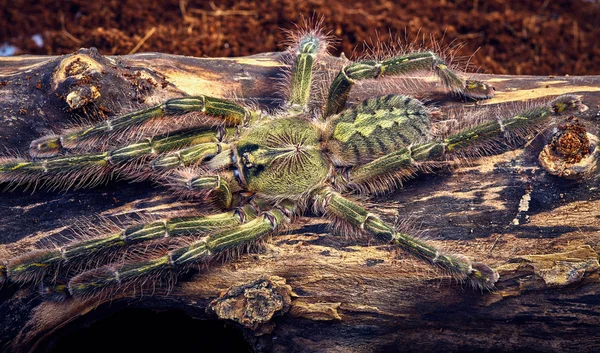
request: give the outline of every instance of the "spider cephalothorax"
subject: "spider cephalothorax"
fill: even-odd
[[[347,97],[356,81],[432,70],[447,89],[467,99],[485,99],[494,95],[494,89],[484,82],[462,79],[434,52],[424,51],[384,59],[354,62],[342,68],[332,81],[324,102],[317,104],[311,101],[313,65],[325,53],[326,39],[314,30],[300,36],[291,51],[287,96],[279,111],[270,115],[225,99],[203,96],[171,99],[160,105],[110,119],[95,125],[70,130],[35,140],[31,145],[32,160],[10,158],[0,159],[0,181],[10,185],[33,184],[61,188],[93,186],[113,176],[137,179],[150,178],[189,197],[202,200],[221,211],[216,213],[154,220],[72,241],[56,247],[29,252],[0,264],[0,280],[16,282],[48,281],[50,292],[73,296],[90,295],[109,289],[144,283],[146,278],[180,271],[192,265],[209,261],[233,248],[245,247],[279,231],[284,225],[310,212],[328,217],[345,233],[366,233],[388,242],[478,288],[492,288],[497,278],[497,273],[484,264],[473,263],[464,256],[444,253],[429,243],[394,228],[350,198],[351,193],[383,191],[394,187],[404,178],[420,171],[429,171],[453,158],[489,150],[508,141],[513,142],[559,113],[577,110],[582,106],[575,96],[561,96],[551,103],[505,116],[497,116],[442,135],[431,133],[436,122],[429,108],[415,98],[402,95],[389,95],[367,99],[357,105],[347,107]],[[124,250],[138,246],[145,259],[123,259]],[[170,245],[145,251],[147,244],[163,244]],[[173,238],[193,240],[172,243]],[[67,277],[64,285],[57,279]]]

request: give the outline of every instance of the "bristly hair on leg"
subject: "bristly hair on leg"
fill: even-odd
[[[428,242],[441,240],[440,235],[435,235],[431,229],[424,228],[424,224],[425,219],[422,217],[409,214],[408,216],[399,210],[395,217],[393,228],[397,233],[411,234],[414,238]],[[439,269],[435,269],[421,261],[415,261],[414,255],[413,257],[400,248],[394,248],[394,259],[405,259],[406,262],[414,264],[413,267],[418,269],[418,274],[424,279],[439,278],[440,271]],[[446,253],[445,249],[441,249],[442,252]],[[448,277],[452,277],[450,274]]]
[[[317,56],[322,56],[327,55],[329,49],[335,42],[335,37],[332,36],[330,31],[325,31],[323,24],[325,19],[323,16],[316,18],[314,16],[310,18],[303,18],[301,24],[294,24],[296,29],[290,30],[283,30],[287,37],[283,44],[287,47],[289,53],[296,53],[301,45],[300,41],[304,38],[309,37],[317,38],[319,44],[317,52]]]
[[[79,153],[103,150],[114,148],[120,145],[137,142],[144,139],[178,130],[188,129],[196,127],[206,127],[207,129],[214,129],[224,123],[199,112],[190,112],[185,114],[165,116],[151,119],[141,124],[130,126],[122,130],[118,130],[101,135],[91,136],[83,140],[69,140],[61,137],[75,134],[80,131],[92,128],[95,125],[85,124],[73,124],[57,133],[52,133],[41,137],[31,142],[30,147],[30,156],[38,158],[46,158],[58,155],[64,151],[71,151]]]
[[[109,152],[101,152],[97,154],[74,155],[36,161],[14,158],[0,158],[0,183],[7,183],[7,189],[12,190],[22,185],[36,188],[42,186],[51,190],[64,190],[95,187],[119,176],[124,176],[135,171],[145,166],[145,158],[137,158],[119,166],[111,165]]]
[[[151,137],[161,132],[193,127],[202,127],[210,129],[220,125],[229,126],[236,126],[246,123],[252,113],[242,106],[230,100],[206,96],[190,96],[179,98],[172,98],[161,104],[108,119],[100,123],[68,130],[61,134],[50,137],[43,137],[32,142],[30,154],[34,156],[44,155],[48,156],[61,150],[96,148],[105,144],[109,141],[124,141],[138,140],[142,137]]]
[[[322,102],[319,97],[314,95],[314,86],[324,80],[322,70],[313,70],[313,64],[318,63],[322,57],[327,55],[329,47],[335,41],[329,32],[325,32],[322,25],[324,18],[315,19],[314,17],[310,19],[304,19],[300,25],[296,25],[296,30],[286,30],[287,39],[284,43],[288,49],[283,59],[286,68],[281,71],[278,86],[281,92],[282,99],[277,100],[278,105],[288,104],[304,106],[307,111],[314,111],[320,108],[318,105]]]
[[[464,284],[475,289],[483,291],[492,291],[495,289],[494,284],[498,278],[498,274],[492,271],[486,266],[481,266],[476,262],[471,262],[467,257],[460,255],[448,248],[448,242],[439,242],[443,239],[438,235],[434,235],[433,231],[429,229],[425,229],[418,223],[418,219],[413,217],[397,217],[394,228],[395,232],[409,234],[414,238],[424,241],[430,242],[434,241],[438,250],[439,256],[452,257],[470,263],[474,271],[479,271],[492,280],[489,282],[483,282],[439,267],[438,271],[441,271],[444,275],[461,284]],[[403,253],[402,249],[398,249],[399,254]],[[430,266],[425,269],[431,270]],[[426,261],[430,261],[430,259],[423,259]],[[435,259],[432,260],[435,264]]]
[[[522,103],[515,103],[511,106],[485,108],[481,110],[466,112],[462,109],[457,111],[450,111],[448,123],[437,122],[434,129],[437,140],[444,142],[447,146],[446,161],[450,161],[464,163],[474,159],[512,149],[520,148],[540,134],[552,124],[558,115],[581,112],[587,109],[576,96],[568,95],[562,95],[550,101],[542,101]]]
[[[449,43],[445,42],[445,32],[441,39],[431,34],[427,37],[421,30],[413,35],[406,30],[403,37],[391,34],[383,35],[377,33],[375,39],[371,38],[363,44],[361,54],[352,59],[383,61],[390,58],[409,54],[434,52],[444,63],[447,69],[469,79],[469,73],[480,70],[471,64],[471,59],[474,54],[468,57],[459,54],[467,44],[455,40]],[[412,96],[424,102],[430,99],[436,90],[435,84],[428,80],[435,73],[430,69],[399,76],[385,76],[378,79],[376,84],[370,84],[366,82],[357,82],[358,85],[369,85],[369,90],[377,94],[404,94]],[[456,91],[457,87],[445,84],[451,90],[460,95],[460,89]]]
[[[125,261],[121,264],[107,266],[84,272],[72,278],[69,284],[69,290],[72,295],[78,297],[90,297],[106,291],[112,291],[118,287],[122,288],[130,284],[137,285],[143,285],[147,283],[147,279],[155,275],[159,278],[164,278],[163,273],[172,272],[180,272],[201,263],[212,261],[216,255],[231,249],[253,243],[276,231],[282,223],[286,223],[286,212],[278,208],[274,208],[261,214],[248,222],[229,228],[218,231],[190,242],[185,246],[176,246],[162,255],[143,252],[143,261]]]
[[[400,216],[400,213],[398,213],[395,218],[394,223],[394,230],[398,232],[403,232],[411,235],[416,238],[424,240],[434,240],[431,231],[423,227],[423,219],[419,217],[413,215],[405,216]]]
[[[395,151],[364,164],[348,169],[337,176],[336,181],[342,189],[367,193],[380,193],[400,186],[403,180],[417,173],[427,173],[444,166],[468,163],[482,156],[501,152],[510,148],[522,147],[526,142],[532,140],[556,115],[577,111],[584,109],[576,97],[562,96],[548,103],[518,108],[512,113],[495,108],[459,113],[460,116],[468,116],[468,119],[452,119],[434,122],[438,127],[433,129],[437,136],[420,144],[418,140],[412,145]]]
[[[188,270],[183,268],[176,269],[171,267],[166,259],[168,252],[178,247],[192,243],[192,239],[176,238],[168,242],[156,243],[152,248],[142,247],[129,251],[120,261],[91,268],[72,277],[68,284],[68,290],[70,295],[79,299],[113,298],[117,293],[129,293],[135,297],[140,297],[147,293],[167,295],[172,289],[180,274]],[[136,267],[130,274],[131,278],[121,274],[121,272],[126,273]],[[145,264],[147,266],[139,266]]]
[[[61,303],[69,299],[70,298],[70,294],[68,290],[68,280],[66,277],[58,276],[57,275],[52,277],[49,276],[42,279],[38,286],[38,292],[44,299],[52,302]]]
[[[420,174],[431,170],[427,163],[419,162],[407,167],[388,173],[381,174],[362,182],[358,183],[350,182],[348,185],[352,191],[356,192],[361,195],[381,195],[387,193],[391,190],[403,187],[404,182],[414,178]]]
[[[57,238],[45,240],[46,245],[10,260],[7,265],[7,275],[12,282],[23,283],[38,283],[44,278],[54,277],[59,272],[75,272],[83,268],[89,268],[95,266],[99,263],[104,263],[114,260],[118,253],[115,247],[120,247],[120,242],[117,235],[122,229],[115,224],[106,220],[101,222],[88,220],[79,220],[72,228],[73,236],[61,240]]]
[[[181,271],[185,271],[188,267],[178,265],[173,256],[179,259],[193,253],[210,239],[212,235],[243,225],[248,220],[254,219],[255,213],[250,206],[244,208],[217,214],[171,218],[129,226],[119,233],[126,244],[124,255],[116,261],[107,262],[100,262],[91,267],[80,269],[73,275],[69,287],[70,293],[79,296],[95,296],[100,293],[114,293],[125,288],[129,291],[135,290],[155,290],[157,284],[164,278],[163,273],[176,277]],[[212,257],[211,252],[204,248],[204,252],[200,251],[201,255],[199,259],[209,261]],[[174,279],[167,282],[174,284]]]
[[[192,199],[201,200],[207,209],[214,210],[221,210],[230,208],[234,200],[233,195],[236,190],[231,189],[230,181],[235,179],[232,171],[221,171],[216,172],[203,168],[195,167],[197,168],[181,168],[165,175],[159,182],[173,190],[176,195],[185,199]]]
[[[169,134],[141,140],[139,142],[96,153],[67,155],[38,160],[29,160],[14,158],[0,159],[0,182],[7,182],[9,187],[14,187],[24,184],[31,184],[45,186],[51,189],[64,189],[93,187],[109,180],[119,178],[127,179],[138,182],[153,176],[160,180],[160,169],[172,169],[182,164],[192,164],[202,162],[204,158],[213,157],[222,154],[221,158],[215,158],[206,165],[215,169],[228,165],[230,161],[226,152],[220,150],[229,150],[228,145],[217,141],[227,138],[233,128],[225,128],[215,131],[201,129],[176,131]],[[201,158],[194,163],[194,157]],[[202,146],[213,147],[207,149]]]
[[[146,215],[138,215],[136,222],[129,226],[122,222],[116,223],[107,219],[80,219],[70,227],[73,235],[60,239],[46,240],[47,245],[12,259],[7,265],[7,276],[12,282],[23,283],[38,283],[43,279],[45,283],[54,283],[54,279],[59,273],[63,276],[72,275],[111,263],[121,261],[129,253],[136,250],[137,243],[144,242],[141,246],[146,252],[164,244],[162,233],[159,228],[153,234],[151,229],[147,230],[134,226],[140,224],[150,226],[155,223],[164,224],[155,221],[159,218]],[[136,231],[143,234],[136,236]]]

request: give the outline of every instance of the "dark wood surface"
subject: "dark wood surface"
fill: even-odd
[[[525,148],[472,161],[458,168],[415,178],[398,191],[365,200],[370,209],[389,221],[407,218],[446,250],[462,253],[497,269],[501,275],[496,291],[482,293],[458,284],[389,246],[371,243],[367,238],[349,239],[328,232],[325,219],[304,218],[285,235],[276,236],[256,254],[244,255],[234,261],[217,264],[174,286],[169,292],[142,296],[123,293],[104,304],[103,300],[54,302],[43,301],[33,288],[5,285],[0,291],[0,347],[25,352],[45,345],[71,325],[94,322],[126,307],[182,310],[196,318],[211,319],[224,316],[217,309],[205,311],[211,302],[233,286],[248,285],[260,279],[278,284],[290,301],[267,324],[245,329],[246,338],[256,350],[283,352],[486,351],[590,352],[599,351],[600,306],[597,251],[600,246],[600,196],[596,174],[574,182],[549,175],[537,164],[537,156],[544,143],[542,135]],[[30,140],[82,118],[98,119],[179,96],[201,94],[225,97],[234,96],[265,108],[276,108],[282,53],[273,53],[234,59],[205,59],[152,53],[106,58],[89,49],[66,57],[28,57],[0,58],[0,146],[11,153],[25,153]],[[86,217],[117,219],[136,213],[167,214],[175,208],[195,208],[195,203],[179,201],[154,184],[120,181],[93,189],[62,192],[18,190],[0,193],[0,259],[6,259],[44,244],[44,239],[69,236],[69,226]],[[497,97],[479,104],[508,110],[517,105],[570,92],[580,95],[589,109],[581,118],[590,133],[597,134],[600,77],[545,77],[477,75],[497,87]],[[434,91],[426,98],[443,109],[463,104],[466,110],[482,108],[439,93],[434,79],[417,78]],[[375,82],[366,82],[352,92],[351,102],[400,89],[390,81],[382,89]],[[73,109],[64,99],[73,91],[89,89],[96,86],[101,96]],[[322,67],[333,73],[343,65],[345,59],[327,58]],[[84,62],[80,72],[71,65]]]

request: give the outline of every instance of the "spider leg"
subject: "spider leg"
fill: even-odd
[[[488,152],[492,152],[502,145],[506,146],[511,140],[506,138],[514,135],[519,136],[526,132],[537,129],[556,114],[575,113],[586,108],[576,96],[570,95],[564,95],[556,98],[549,104],[517,113],[510,116],[484,122],[458,132],[439,141],[434,141],[401,148],[396,151],[380,157],[368,163],[348,170],[347,175],[339,182],[346,187],[373,192],[385,190],[392,186],[403,178],[412,174],[416,171],[427,170],[427,162],[436,161],[444,161],[449,157],[460,157],[464,155],[481,154],[481,148],[475,148],[476,153],[469,150],[478,145],[492,144],[492,148],[488,148]]]
[[[312,71],[313,65],[319,53],[324,51],[323,48],[327,46],[325,40],[315,33],[311,32],[301,37],[299,40],[294,53],[295,57],[290,74],[290,88],[288,104],[292,106],[298,106],[304,110],[307,106],[309,100],[312,78]]]
[[[225,128],[223,135],[221,133],[209,142],[203,139],[195,141],[195,144],[190,147],[182,149],[160,156],[153,160],[152,165],[152,169],[159,172],[164,171],[178,167],[186,167],[198,164],[208,158],[213,157],[224,152],[224,150],[229,150],[230,146],[222,142],[235,134],[237,130],[236,128]]]
[[[225,209],[230,208],[234,200],[232,192],[240,190],[239,185],[233,171],[223,171],[217,174],[192,169],[193,170],[179,170],[170,175],[166,179],[166,185],[170,187],[183,196],[188,196],[195,198],[210,195],[221,209]]]
[[[340,70],[330,87],[325,110],[325,117],[341,112],[345,105],[351,88],[357,80],[374,79],[379,77],[400,75],[427,70],[435,73],[446,87],[452,91],[473,99],[484,99],[491,98],[494,94],[494,88],[482,81],[464,80],[448,67],[446,63],[436,54],[432,52],[418,52],[391,58],[381,61],[362,61],[351,63]]]
[[[116,139],[133,131],[139,131],[143,126],[166,117],[179,116],[195,112],[203,114],[207,119],[195,119],[193,126],[211,126],[219,124],[224,124],[228,126],[236,126],[244,123],[250,119],[251,115],[255,113],[229,100],[205,96],[194,96],[188,97],[171,99],[162,104],[106,120],[96,125],[70,130],[58,135],[46,136],[33,141],[30,146],[30,154],[34,157],[51,157],[56,155],[64,149],[79,149],[89,146],[97,145],[98,141],[103,140]],[[156,128],[149,131],[150,136],[158,133]],[[176,123],[178,119],[174,117],[172,121]],[[169,123],[165,124],[169,127]]]
[[[52,249],[35,250],[10,260],[5,269],[4,276],[0,275],[0,279],[7,278],[11,281],[19,283],[32,282],[37,282],[52,271],[57,271],[59,268],[83,261],[89,262],[91,258],[108,254],[133,245],[167,238],[194,235],[203,235],[219,229],[234,228],[256,217],[256,209],[249,204],[228,212],[201,216],[169,218],[143,224],[134,225],[113,233],[104,235],[94,238],[74,241],[62,246]]]
[[[131,262],[120,265],[103,267],[82,273],[72,278],[68,285],[71,295],[80,297],[93,295],[115,286],[126,286],[138,281],[142,278],[167,272],[180,271],[199,263],[205,263],[226,253],[228,250],[243,247],[256,242],[276,231],[291,218],[295,211],[295,205],[291,203],[281,203],[279,206],[259,214],[256,218],[235,227],[218,231],[199,240],[193,241],[189,245],[172,250],[160,257],[147,261]]]
[[[140,178],[147,158],[183,147],[196,144],[193,148],[196,152],[200,151],[203,153],[183,153],[184,157],[181,162],[184,164],[210,156],[213,149],[215,155],[228,145],[217,141],[222,140],[222,132],[201,130],[181,131],[162,136],[148,138],[135,143],[103,152],[83,154],[77,154],[30,161],[16,158],[0,159],[0,182],[6,182],[15,187],[22,184],[48,185],[52,188],[89,187],[95,186],[115,174],[133,175]],[[165,160],[160,159],[158,166],[164,168]],[[145,175],[151,175],[148,167]]]
[[[316,193],[315,200],[318,209],[325,213],[333,216],[338,220],[348,224],[357,232],[368,232],[380,240],[392,243],[411,254],[430,263],[447,272],[459,281],[469,280],[474,287],[492,289],[499,275],[486,265],[472,262],[462,255],[454,254],[445,254],[438,248],[420,239],[415,238],[408,234],[396,230],[384,222],[376,215],[370,213],[358,204],[346,198],[337,192],[326,188]]]

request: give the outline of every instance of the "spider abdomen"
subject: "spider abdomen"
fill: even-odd
[[[328,149],[331,153],[331,158],[337,166],[348,166],[360,164],[399,149],[424,140],[429,137],[430,124],[429,113],[426,107],[417,100],[406,96],[396,95],[390,95],[370,99],[331,118],[328,128],[329,137]]]

